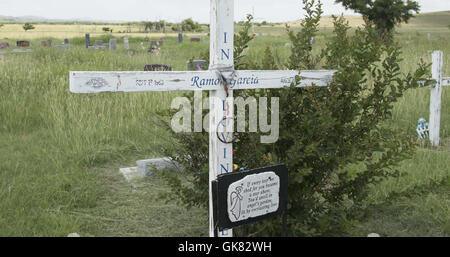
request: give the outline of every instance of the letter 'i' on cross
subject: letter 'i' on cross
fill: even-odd
[[[208,71],[109,71],[102,72],[98,71],[70,71],[70,92],[77,93],[125,92],[167,91],[190,90],[210,90],[209,161],[209,201],[210,215],[209,235],[228,237],[232,236],[232,230],[217,231],[213,223],[211,183],[220,174],[233,171],[232,143],[227,132],[233,131],[233,117],[234,111],[233,90],[289,87],[295,80],[295,76],[301,76],[301,82],[296,87],[321,86],[327,86],[331,81],[335,71],[331,70],[300,71],[290,70],[275,71],[271,70],[244,70],[234,71],[234,0],[211,0],[210,45],[210,63]]]

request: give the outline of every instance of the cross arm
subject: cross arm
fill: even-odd
[[[450,77],[448,78],[443,78],[442,83],[441,85],[444,86],[450,86]]]
[[[444,77],[446,78],[442,78],[441,86],[450,86],[450,77]],[[424,86],[427,80],[421,80],[423,81],[419,81],[419,85],[422,86]],[[430,85],[433,86],[435,86],[435,84]],[[429,80],[434,80],[430,78]]]
[[[166,91],[189,90],[216,90],[222,87],[217,72],[209,70],[207,71],[155,71],[150,72],[138,71],[117,71],[113,72],[79,71],[70,71],[70,91],[74,93],[124,92]],[[238,70],[224,76],[233,76],[229,87],[234,90],[243,89],[274,88],[280,88],[290,86],[291,83],[295,81],[295,76],[299,75],[302,79],[299,87],[311,86],[313,84],[319,86],[327,86],[332,80],[335,70],[325,70],[303,71],[282,70],[278,71],[266,70]]]

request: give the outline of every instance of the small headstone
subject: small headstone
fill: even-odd
[[[105,45],[92,45],[94,46],[89,46],[88,49],[99,50],[105,50],[107,46]]]
[[[186,70],[203,70],[207,68],[206,66],[207,64],[206,60],[192,60],[192,63],[190,60],[186,62]]]
[[[64,41],[64,43],[62,44],[55,45],[55,49],[56,48],[61,51],[63,51],[68,48],[72,48],[74,46],[71,44],[69,44],[69,39],[65,38]]]
[[[312,37],[310,42],[312,47],[315,45],[316,41],[314,37]]]
[[[90,44],[90,35],[91,34],[87,33],[85,35],[85,44],[86,48],[89,48]]]
[[[109,50],[111,51],[115,51],[117,48],[117,39],[112,38],[111,40],[110,38],[109,45]]]
[[[72,48],[74,46],[71,44],[57,44],[59,45],[55,45],[55,49],[56,48],[61,51],[63,51],[68,48]]]
[[[431,33],[429,33],[427,34],[428,40],[429,41],[431,41]]]
[[[16,43],[18,48],[19,47],[28,47],[30,46],[30,42],[29,41],[25,41],[21,40],[23,41],[17,41]]]
[[[165,158],[141,160],[136,161],[137,167],[137,172],[138,172],[143,176],[149,175],[153,173],[149,171],[153,169],[159,170],[166,169],[166,168],[178,170],[183,170],[182,166],[178,163],[169,158],[165,157]]]
[[[124,43],[124,47],[125,49],[129,49],[130,48],[129,43],[129,41],[127,37],[124,37],[123,39]]]
[[[264,35],[262,34],[264,33],[260,32],[258,33],[259,37],[262,37]]]
[[[95,45],[100,46],[104,45],[103,44],[103,41],[101,40],[96,40],[95,43]]]
[[[6,49],[10,47],[9,43],[5,41],[1,41],[3,42],[0,42],[0,49]]]
[[[183,35],[184,34],[180,33],[178,35],[178,43],[182,43],[183,41]]]
[[[127,181],[131,181],[135,179],[143,178],[144,176],[152,174],[151,170],[155,169],[160,170],[166,169],[166,168],[178,170],[184,170],[184,168],[178,163],[167,157],[162,158],[141,160],[136,161],[137,167],[120,168],[119,170]]]
[[[199,42],[202,40],[200,38],[194,37],[192,38],[190,38],[190,42]]]
[[[50,39],[48,40],[47,41],[47,45],[48,47],[52,47],[52,40]]]

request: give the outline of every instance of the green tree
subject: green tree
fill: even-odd
[[[403,22],[408,22],[413,16],[413,12],[419,13],[420,7],[416,1],[410,0],[405,1],[403,0],[336,0],[336,3],[340,3],[347,9],[351,9],[358,13],[362,14],[366,18],[373,22],[378,30],[384,32],[391,32],[395,26]]]
[[[147,32],[152,30],[155,24],[153,22],[149,21],[148,22],[144,22],[144,31]]]
[[[35,29],[34,25],[30,23],[26,23],[23,25],[23,29],[26,31],[30,30]]]
[[[199,24],[195,22],[190,18],[183,20],[181,24],[182,31],[196,31],[200,28]]]

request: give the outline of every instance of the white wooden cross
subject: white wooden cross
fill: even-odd
[[[440,142],[440,122],[441,112],[442,92],[443,86],[450,86],[450,78],[443,78],[443,51],[434,51],[432,55],[432,79],[436,80],[436,84],[432,86],[431,90],[430,99],[430,116],[429,121],[430,125],[429,130],[429,138],[433,146],[438,146]]]
[[[125,71],[116,72],[112,71],[107,72],[87,71],[70,71],[70,92],[77,93],[123,92],[163,91],[186,90],[210,90],[209,165],[209,176],[210,236],[214,236],[215,232],[212,216],[212,205],[211,182],[216,179],[218,175],[227,172],[232,172],[233,167],[232,152],[232,143],[223,143],[214,132],[223,120],[233,120],[233,90],[242,89],[275,88],[289,87],[295,80],[295,76],[299,75],[302,79],[299,87],[305,87],[314,84],[318,86],[326,86],[332,81],[332,77],[335,71],[320,70],[312,71],[301,71],[283,70],[279,71],[245,70],[234,71],[234,0],[210,0],[211,5],[210,40],[210,65],[208,71],[155,71],[151,72]],[[218,236],[232,236],[232,229],[218,232]],[[227,91],[221,80],[222,75],[230,82]]]

